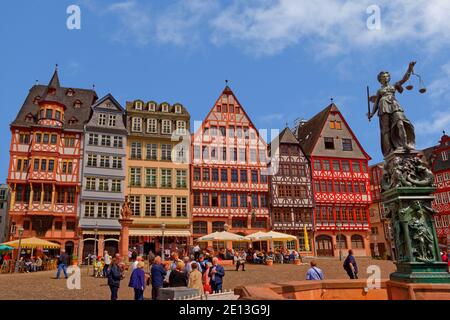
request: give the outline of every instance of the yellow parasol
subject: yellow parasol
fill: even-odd
[[[308,235],[306,227],[306,224],[304,227],[304,241],[305,251],[310,251],[309,242]]]
[[[243,236],[232,233],[225,231],[221,231],[223,232],[215,232],[211,234],[206,235],[197,239],[198,242],[219,241],[225,241],[244,242],[248,242],[249,240],[244,237]]]
[[[40,248],[38,247],[53,249],[59,248],[61,247],[59,244],[42,239],[34,237],[29,237],[31,238],[25,238],[21,240],[21,248],[29,249]],[[19,246],[19,240],[13,240],[15,241],[11,241],[3,243],[3,245],[7,245],[13,247],[17,249]]]

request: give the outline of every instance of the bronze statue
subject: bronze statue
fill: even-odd
[[[132,214],[132,210],[130,208],[130,203],[128,199],[128,196],[125,196],[125,200],[123,205],[122,207],[122,211],[121,213],[122,219],[130,219],[130,218]]]
[[[414,69],[415,61],[410,63],[407,71],[401,80],[390,86],[390,73],[384,70],[378,74],[378,80],[381,84],[381,88],[377,91],[377,95],[369,98],[374,104],[372,111],[368,113],[369,122],[378,110],[381,134],[381,142],[382,152],[385,157],[394,151],[405,151],[414,150],[415,146],[415,134],[413,125],[406,117],[402,108],[395,97],[396,90],[401,94],[404,90],[402,85],[408,81]]]

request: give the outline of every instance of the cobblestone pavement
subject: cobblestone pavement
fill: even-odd
[[[66,284],[66,280],[62,277],[59,281],[55,279],[56,271],[45,271],[33,273],[9,274],[0,274],[0,300],[17,299],[83,300],[105,300],[110,298],[110,292],[105,279],[101,278],[95,278],[88,274],[88,269],[84,266],[81,271],[81,290],[68,290]],[[232,266],[225,267],[226,273],[224,280],[224,289],[233,289],[239,285],[257,284],[267,282],[279,282],[293,280],[304,280],[308,265],[295,266],[290,264],[267,266],[247,264],[245,272],[240,271],[236,272]],[[324,272],[326,279],[346,279],[347,275],[342,268],[342,261],[330,259],[316,259],[318,265]],[[378,265],[382,273],[382,278],[388,278],[389,274],[395,270],[394,264],[390,261],[359,259],[360,278],[367,278],[366,269],[368,265]],[[133,290],[128,288],[129,272],[122,282],[119,292],[119,299],[133,299]],[[152,293],[148,287],[143,295],[148,299]]]

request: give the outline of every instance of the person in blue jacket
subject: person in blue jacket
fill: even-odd
[[[163,287],[164,281],[165,275],[166,277],[167,272],[166,268],[161,264],[161,257],[158,255],[155,259],[151,269],[152,294],[152,298],[153,300],[157,300],[159,293],[159,289]]]
[[[115,257],[107,273],[108,277],[108,286],[110,287],[111,293],[111,300],[117,300],[118,298],[118,291],[120,286],[120,282],[123,278],[123,275],[121,270],[118,264],[121,261],[118,261],[117,257]]]
[[[218,257],[214,257],[212,261],[213,261],[213,265],[210,269],[209,274],[211,287],[214,293],[218,293],[222,291],[223,278],[225,275],[225,271],[223,267],[219,263]]]
[[[358,267],[356,261],[356,260],[353,255],[353,251],[351,249],[348,251],[348,255],[343,264],[344,269],[347,273],[351,280],[352,279],[358,279]]]
[[[136,269],[134,269],[131,275],[129,283],[129,287],[135,288],[134,289],[134,299],[137,300],[144,300],[144,290],[146,285],[145,280],[145,275],[144,268],[145,264],[143,261],[139,261]]]

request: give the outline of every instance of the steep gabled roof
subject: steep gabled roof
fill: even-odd
[[[297,139],[290,129],[287,127],[281,131],[278,136],[273,139],[270,143],[269,146],[271,146],[274,141],[278,138],[278,142],[279,144],[283,143],[288,144],[299,144],[298,140]]]
[[[334,103],[332,103],[327,107],[313,117],[308,121],[302,125],[297,127],[295,131],[296,136],[302,148],[305,153],[305,155],[310,156],[320,135],[328,117],[330,111],[334,110],[334,111],[338,110]]]
[[[109,93],[103,97],[95,102],[92,106],[92,109],[94,109],[98,106],[99,106],[105,101],[109,99],[117,109],[118,111],[123,112],[125,111],[123,107],[121,105],[114,97],[111,93]]]
[[[366,158],[370,160],[371,158],[365,151],[362,147],[357,138],[341,113],[337,106],[333,103],[332,103],[317,114],[304,124],[298,126],[295,131],[295,134],[305,155],[310,156],[314,149],[326,123],[330,113],[338,113],[343,123],[348,129],[354,140]]]
[[[61,87],[60,85],[57,71],[55,71],[48,85],[34,85],[30,90],[23,104],[11,126],[30,127],[37,125],[37,116],[40,106],[34,102],[36,97],[42,97],[39,101],[40,104],[46,101],[56,103],[66,106],[64,118],[63,128],[67,130],[83,130],[84,124],[89,120],[91,107],[90,107],[97,99],[97,93],[93,90]],[[78,99],[82,104],[80,108],[75,108],[74,104]],[[26,117],[30,114],[34,116],[34,121],[26,121]],[[76,92],[72,95],[67,95],[66,93],[68,89],[72,89]],[[48,94],[50,89],[56,90],[54,94]],[[75,117],[78,121],[77,122],[69,121]]]

